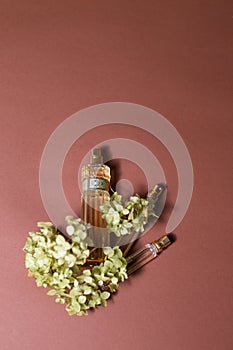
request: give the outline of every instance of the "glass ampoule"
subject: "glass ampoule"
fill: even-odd
[[[159,239],[149,244],[147,244],[141,249],[130,255],[126,258],[127,262],[127,274],[129,275],[131,274],[140,268],[153,259],[167,247],[171,244],[171,241],[166,234]]]
[[[161,206],[160,200],[165,193],[167,188],[165,184],[159,183],[154,186],[152,190],[148,193],[147,198],[148,203],[154,207],[154,215],[157,221],[160,216],[164,206],[162,202]],[[125,245],[123,244],[125,237],[122,237],[118,240],[117,245],[121,246],[121,249],[124,257],[128,257],[127,256],[130,251],[136,240],[140,238],[141,234],[141,232],[133,232],[131,235],[131,242]]]

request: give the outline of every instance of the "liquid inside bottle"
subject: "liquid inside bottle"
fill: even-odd
[[[102,262],[104,257],[103,251],[103,247],[110,245],[110,236],[106,229],[106,221],[102,217],[102,213],[99,208],[104,202],[109,201],[110,168],[106,165],[103,164],[103,158],[100,148],[96,148],[91,151],[90,163],[82,168],[82,214],[84,222],[92,225],[88,231],[88,235],[92,241],[92,245],[89,248],[91,252],[88,261],[89,264],[98,264]]]
[[[128,275],[134,272],[153,259],[157,256],[157,252],[158,250],[155,245],[151,244],[146,244],[146,246],[140,250],[135,253],[131,255],[126,259],[127,261],[127,271]]]

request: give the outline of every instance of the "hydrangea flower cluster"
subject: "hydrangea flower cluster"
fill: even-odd
[[[88,263],[88,258],[90,254],[88,247],[93,245],[87,234],[90,225],[83,223],[80,218],[66,217],[67,225],[67,237],[64,237],[54,226],[51,222],[39,222],[38,227],[40,228],[38,232],[30,232],[23,250],[26,252],[25,265],[29,272],[27,276],[35,278],[38,287],[42,286],[50,288],[47,294],[56,297],[55,302],[67,305],[66,309],[69,315],[86,315],[89,309],[98,307],[100,305],[106,306],[106,301],[117,289],[120,281],[124,281],[127,277],[127,262],[122,253],[121,249],[118,247],[111,248],[107,247],[103,249],[105,257],[103,262],[96,266],[92,267]],[[102,216],[106,221],[108,231],[114,233],[119,237],[134,232],[143,232],[145,226],[148,222],[150,216],[155,216],[154,209],[156,199],[153,191],[144,199],[137,195],[132,196],[124,203],[120,194],[114,193],[111,197],[109,202],[105,202],[100,208],[103,212]]]
[[[153,210],[154,206],[154,202],[142,198],[138,195],[131,196],[129,200],[124,203],[121,196],[116,192],[111,196],[110,201],[104,203],[100,208],[103,213],[103,217],[106,221],[108,230],[115,233],[115,235],[119,237],[124,235],[129,234],[134,231],[139,232],[143,232],[146,224],[148,223],[149,216],[153,216],[155,215]]]
[[[104,248],[105,259],[102,263],[96,266],[91,269],[85,266],[89,253],[87,232],[88,226],[82,223],[80,219],[75,219],[70,216],[66,218],[67,222],[67,232],[70,238],[66,239],[50,222],[38,222],[39,232],[30,232],[23,250],[26,252],[25,265],[29,272],[29,277],[34,277],[38,286],[49,287],[48,295],[56,295],[56,303],[66,304],[66,309],[69,315],[86,315],[88,309],[97,307],[100,305],[106,306],[106,300],[117,290],[119,281],[124,281],[127,277],[126,267],[127,263],[123,256],[119,247],[109,248]]]

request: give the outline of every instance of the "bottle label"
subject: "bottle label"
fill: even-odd
[[[102,178],[88,178],[83,181],[83,189],[84,191],[89,190],[102,190],[109,191],[109,182],[106,180]]]

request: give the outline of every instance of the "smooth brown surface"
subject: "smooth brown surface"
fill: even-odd
[[[0,318],[1,350],[73,349],[152,350],[228,350],[232,349],[232,128],[232,23],[233,9],[230,1],[97,1],[31,1],[1,0],[0,5],[0,54],[1,184],[1,287],[0,291],[1,309]],[[85,107],[110,101],[127,101],[147,106],[161,113],[177,128],[188,148],[193,162],[195,181],[192,201],[187,214],[175,232],[177,239],[161,256],[121,286],[107,308],[90,313],[88,317],[69,317],[62,306],[55,304],[53,298],[47,297],[44,289],[35,287],[34,280],[27,278],[22,249],[28,231],[35,230],[36,221],[49,220],[41,202],[38,180],[39,163],[43,149],[51,133],[67,117]],[[75,144],[67,158],[64,169],[64,186],[72,205],[78,212],[80,205],[80,193],[72,190],[76,184],[76,170],[84,154],[96,143],[103,141],[104,132],[110,137],[133,137],[150,148],[163,165],[169,185],[169,202],[173,204],[177,191],[177,177],[174,165],[166,151],[157,140],[141,131],[120,127],[113,129],[105,126],[85,135]],[[163,231],[169,207],[161,221],[138,245],[157,238]],[[122,175],[132,174],[122,160]],[[136,183],[143,183],[143,175],[139,171]]]

